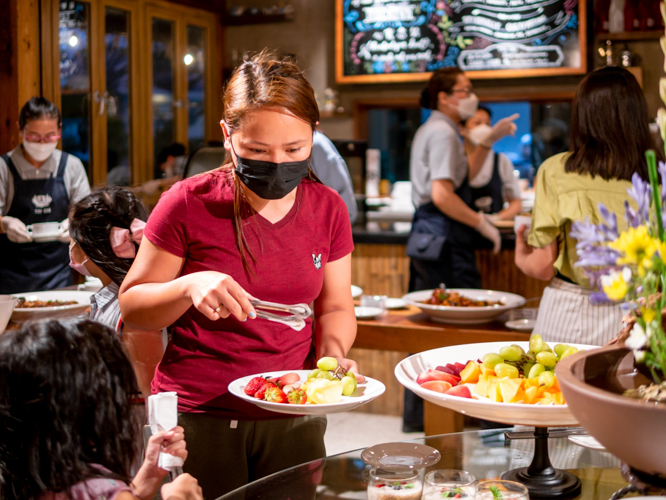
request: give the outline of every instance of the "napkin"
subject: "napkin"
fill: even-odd
[[[153,434],[161,431],[170,430],[177,426],[178,422],[177,403],[177,392],[165,392],[149,396],[148,401],[148,413],[149,425]],[[183,466],[183,460],[179,457],[161,452],[158,461],[158,466],[164,469],[169,469]]]

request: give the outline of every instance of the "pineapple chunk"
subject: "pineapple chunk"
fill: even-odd
[[[464,369],[460,373],[461,383],[474,383],[478,382],[481,371],[478,363],[472,360],[468,362]]]
[[[501,395],[504,402],[513,403],[516,399],[516,395],[521,388],[522,383],[522,379],[516,378],[511,378],[505,377],[500,379],[499,383]]]
[[[488,375],[481,374],[474,388],[474,392],[481,396],[488,397],[488,390],[490,381]]]
[[[480,364],[479,367],[481,373],[490,376],[496,376],[496,374],[494,370],[486,367],[482,364]]]
[[[531,385],[524,390],[525,398],[525,402],[528,404],[532,404],[536,402],[537,393],[538,389],[535,385]]]
[[[498,379],[495,376],[491,381],[488,390],[488,396],[492,401],[499,402],[503,402],[500,384]]]

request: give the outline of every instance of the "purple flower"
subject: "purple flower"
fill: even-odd
[[[666,163],[664,162],[659,162],[658,171],[661,178],[661,194],[662,202],[666,202]]]
[[[616,214],[612,213],[607,209],[603,203],[599,203],[598,208],[600,214],[603,218],[606,221],[607,225],[601,224],[598,226],[600,231],[603,233],[607,241],[613,241],[617,239],[619,235],[618,231]]]
[[[625,219],[628,227],[636,228],[640,226],[643,222],[639,216],[630,205],[627,200],[624,201],[625,215]]]
[[[643,222],[649,221],[649,210],[651,199],[649,183],[643,181],[637,173],[634,173],[632,177],[632,188],[627,190],[628,193],[634,200],[639,208],[637,213],[641,218]]]
[[[600,291],[590,294],[589,298],[589,302],[592,304],[605,304],[614,302],[610,300],[603,291]]]
[[[616,265],[617,259],[622,256],[618,251],[608,247],[600,246],[586,245],[579,248],[577,244],[577,252],[579,259],[575,266],[579,267],[598,266],[612,266]]]
[[[576,247],[579,248],[591,245],[595,243],[600,243],[605,241],[604,235],[600,232],[598,227],[590,222],[587,216],[584,221],[577,221],[573,222],[569,235],[578,240]]]

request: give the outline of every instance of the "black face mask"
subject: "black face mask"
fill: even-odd
[[[263,199],[270,200],[275,200],[283,198],[296,188],[303,178],[307,177],[309,173],[308,164],[308,159],[301,161],[276,163],[272,162],[242,158],[235,151],[231,142],[231,146],[237,159],[235,171],[242,182],[253,192]]]

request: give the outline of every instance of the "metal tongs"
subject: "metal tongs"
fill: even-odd
[[[284,324],[297,331],[302,330],[306,325],[305,319],[313,314],[310,308],[307,304],[286,305],[278,303],[256,300],[252,300],[251,303],[255,309],[258,318],[264,319]],[[272,311],[286,313],[287,315],[276,314],[268,311]]]

